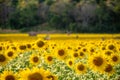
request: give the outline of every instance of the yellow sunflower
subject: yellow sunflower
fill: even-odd
[[[116,51],[116,45],[111,43],[109,44],[105,47],[109,50]]]
[[[109,76],[113,75],[115,72],[115,71],[112,65],[111,64],[107,64],[103,70],[105,71],[103,72]]]
[[[67,55],[67,50],[62,48],[60,48],[56,50],[56,57],[59,59],[64,60]]]
[[[1,75],[0,80],[18,80],[17,77],[18,79],[17,75],[18,74],[16,74],[11,71],[4,71]]]
[[[32,65],[36,65],[40,64],[40,56],[36,54],[34,54],[30,55],[30,59],[29,57],[30,62]]]
[[[40,68],[33,68],[30,70],[31,69],[26,69],[20,72],[20,78],[24,80],[50,80],[47,78],[48,74],[43,68],[38,69]]]
[[[9,59],[7,58],[5,54],[1,54],[0,52],[0,66],[2,66],[6,65]]]
[[[18,44],[17,47],[18,51],[21,53],[25,52],[27,49],[27,45],[25,44]]]
[[[112,54],[110,58],[108,59],[110,59],[110,63],[114,64],[112,65],[120,64],[120,54],[116,53],[115,53],[113,54]]]
[[[16,57],[17,56],[16,52],[12,49],[8,49],[5,53],[6,56],[10,59],[12,59]]]
[[[42,48],[44,48],[46,44],[45,41],[41,40],[42,39],[38,39],[35,43],[35,45],[37,49]]]
[[[98,53],[99,54],[94,54],[93,56],[89,56],[88,63],[88,65],[90,68],[91,69],[94,71],[101,71],[105,66],[107,62],[103,55]]]
[[[54,56],[50,54],[46,54],[45,56],[45,60],[47,64],[53,64],[54,60],[53,62]]]
[[[66,60],[66,63],[68,67],[73,68],[74,66],[74,59],[69,58],[69,59]]]
[[[75,72],[78,74],[85,74],[87,70],[87,66],[84,64],[79,62],[79,64],[78,62],[75,66]]]

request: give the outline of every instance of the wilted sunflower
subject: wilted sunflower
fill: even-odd
[[[90,66],[90,68],[94,71],[100,71],[104,68],[106,64],[106,60],[103,55],[102,55],[98,53],[99,54],[94,54],[94,55],[89,57],[88,62],[88,66]]]
[[[87,68],[85,64],[81,63],[77,63],[75,66],[75,72],[78,74],[85,74],[87,70]]]
[[[7,64],[8,60],[8,59],[5,54],[1,54],[0,52],[0,66],[3,66]]]
[[[19,80],[17,78],[17,74],[16,74],[11,71],[4,71],[1,75],[0,80]]]
[[[34,54],[30,55],[30,56],[29,60],[30,58],[30,62],[32,65],[36,65],[40,64],[40,56],[36,54]]]
[[[43,68],[38,69],[40,68],[33,68],[30,70],[31,69],[26,69],[20,72],[20,78],[24,80],[50,80],[47,78],[48,74]]]

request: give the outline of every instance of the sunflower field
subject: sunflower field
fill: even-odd
[[[28,34],[0,34],[0,80],[120,80],[120,34],[39,34],[35,36],[32,36]]]

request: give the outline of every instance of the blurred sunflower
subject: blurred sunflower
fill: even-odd
[[[0,52],[0,66],[3,66],[7,64],[8,60],[8,59],[5,54],[1,54]]]
[[[16,57],[17,55],[15,51],[11,49],[8,49],[5,53],[6,56],[10,59],[12,59]]]
[[[74,66],[74,59],[69,58],[69,59],[66,60],[66,63],[68,67],[73,68]]]
[[[115,72],[112,65],[111,64],[107,64],[104,69],[104,73],[108,75],[109,76],[113,75]]]
[[[88,62],[88,66],[90,66],[90,68],[94,71],[101,71],[105,66],[107,61],[106,60],[103,55],[102,55],[98,53],[99,54],[94,54],[94,55],[89,57]]]
[[[36,48],[39,48],[37,49],[42,48],[46,45],[45,41],[44,41],[40,39],[38,39],[35,43]]]
[[[59,59],[64,60],[67,55],[67,50],[65,49],[59,48],[61,49],[57,49],[56,52],[56,57]]]
[[[116,51],[116,45],[111,43],[109,44],[105,47],[109,50]]]
[[[18,43],[17,48],[20,53],[24,53],[27,49],[27,45],[25,44],[19,44]]]
[[[82,74],[86,73],[87,69],[86,65],[82,63],[80,63],[80,62],[76,64],[75,67],[75,72],[78,74]]]
[[[4,71],[1,75],[0,80],[18,80],[17,74],[16,74],[11,71]]]
[[[38,69],[40,68],[33,68],[30,70],[31,69],[26,69],[21,72],[20,73],[20,78],[24,80],[50,80],[46,77],[49,75],[43,68]]]
[[[120,54],[116,53],[115,53],[113,54],[112,54],[110,58],[108,59],[110,59],[110,63],[114,64],[112,65],[120,64]]]
[[[30,55],[30,59],[29,57],[30,62],[32,65],[36,65],[40,64],[40,56],[36,54],[34,54]]]
[[[53,60],[54,56],[50,54],[46,54],[45,56],[45,60],[47,64],[53,64],[54,61]]]

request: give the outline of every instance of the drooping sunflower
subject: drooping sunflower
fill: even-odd
[[[75,71],[76,73],[82,75],[80,74],[85,74],[87,70],[87,66],[84,64],[80,62],[76,64],[75,67]]]
[[[96,72],[97,71],[102,71],[102,70],[105,66],[107,62],[103,55],[99,53],[98,54],[94,54],[94,55],[89,57],[88,60],[88,65],[90,68],[91,69]]]
[[[29,57],[30,62],[32,65],[36,65],[40,64],[41,60],[40,62],[40,56],[36,54],[34,54],[30,55],[30,59]]]
[[[26,69],[20,72],[20,78],[24,80],[50,80],[47,78],[48,74],[43,68],[38,69],[40,68],[33,68],[30,70],[31,69]]]
[[[0,80],[18,80],[17,77],[18,79],[17,75],[18,74],[16,74],[11,71],[4,71],[1,75]]]
[[[50,74],[47,76],[48,80],[58,80],[58,77],[56,75]]]
[[[6,56],[5,54],[1,54],[0,52],[0,66],[2,66],[6,65],[9,60]]]

